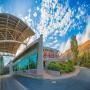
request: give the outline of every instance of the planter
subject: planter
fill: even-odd
[[[47,73],[52,75],[55,76],[60,76],[60,72],[58,71],[47,70]]]

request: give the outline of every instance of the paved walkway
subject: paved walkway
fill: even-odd
[[[19,77],[15,78],[26,87],[29,89],[27,90],[90,90],[90,70],[85,68],[81,68],[80,71],[80,73],[75,76],[65,79],[52,80],[51,78],[51,80],[39,79],[31,78]]]
[[[4,76],[3,75],[1,79],[0,77],[0,90],[29,90],[27,89],[20,83],[15,79],[8,75]]]
[[[49,79],[44,80],[46,79],[40,79],[39,77],[39,79],[24,77],[16,76],[18,77],[4,76],[1,78],[0,79],[0,83],[1,87],[0,85],[0,90],[90,90],[90,69],[85,68],[81,68],[79,73],[76,75],[69,78],[63,79],[53,79],[55,80],[51,79],[47,80]]]

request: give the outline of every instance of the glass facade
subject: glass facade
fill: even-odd
[[[27,53],[22,57],[14,63],[13,70],[16,71],[22,70],[35,69],[37,68],[37,64],[38,56],[38,52],[37,48],[36,48],[32,50]]]
[[[3,74],[4,66],[3,56],[0,56],[0,75]]]

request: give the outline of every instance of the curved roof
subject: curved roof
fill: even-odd
[[[5,13],[0,13],[0,52],[6,52],[10,53],[15,54],[20,44],[23,43],[24,45],[23,41],[27,38],[33,35],[34,35],[34,33],[30,27],[28,27],[28,25],[23,22],[23,21],[16,17],[12,15]]]

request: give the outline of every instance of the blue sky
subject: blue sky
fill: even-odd
[[[69,48],[70,48],[70,38],[74,35],[76,35],[77,36],[78,44],[80,44],[90,39],[90,0],[0,0],[0,12],[4,12],[12,14],[20,18],[25,22],[34,30],[36,34],[32,39],[33,40],[39,37],[41,33],[42,35],[43,33],[43,38],[44,46],[51,47],[60,50],[60,52],[63,52]]]

